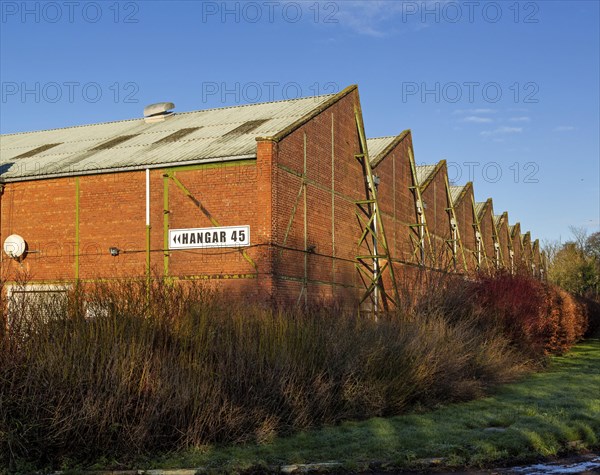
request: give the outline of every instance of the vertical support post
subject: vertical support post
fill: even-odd
[[[450,188],[450,184],[446,172],[445,177],[445,181],[446,195],[448,203],[448,209],[450,218],[452,259],[453,266],[455,271],[457,270],[459,257],[458,253],[460,250],[463,271],[468,273],[468,267],[461,235],[459,228],[459,224]]]
[[[474,224],[476,232],[477,246],[477,271],[481,271],[481,265],[482,261],[485,261],[487,267],[488,266],[487,257],[483,243],[483,236],[481,232],[481,223],[474,198],[472,196],[471,200],[473,216],[474,216]]]
[[[380,277],[380,266],[378,254],[378,249],[377,240],[378,232],[377,213],[373,213],[373,237],[372,241],[373,245],[373,281],[379,281]],[[379,297],[380,286],[376,285],[373,290],[374,301],[373,304],[375,319],[376,321],[378,317],[379,306],[379,302],[380,296]],[[368,186],[373,186],[377,187],[376,183],[372,183]],[[391,262],[390,265],[394,265]],[[376,204],[373,205],[377,206]]]
[[[433,248],[424,210],[424,205],[421,192],[421,183],[419,182],[416,165],[413,152],[410,147],[408,151],[413,185],[412,188],[415,203],[416,213],[418,217],[418,222],[416,227],[418,228],[420,259],[419,265],[426,266],[426,262],[425,238],[427,238],[427,243],[429,247],[430,254],[433,254]],[[430,257],[433,263],[433,256]]]
[[[420,201],[419,206],[420,210],[419,215],[419,235],[420,257],[420,262],[422,266],[426,265],[425,258],[426,260],[425,249],[425,233],[426,229],[425,228],[426,224],[425,219],[423,205],[422,201]]]
[[[332,275],[331,282],[333,283],[332,288],[332,296],[335,297],[336,267],[336,258],[335,235],[335,148],[334,115],[332,112],[331,117],[331,207],[332,211],[331,218],[332,250]]]
[[[393,233],[393,248],[394,252],[398,252],[397,241],[397,218],[396,195],[396,153],[392,157],[392,174],[393,182],[392,186],[393,208],[393,222],[394,226]]]
[[[80,260],[79,262],[80,254],[80,181],[79,177],[75,177],[75,236],[74,255],[75,253],[74,262],[75,286],[75,314],[77,318],[79,316],[80,300]]]
[[[497,222],[495,217],[492,213],[492,228],[494,245],[495,251],[495,255],[496,269],[500,269],[505,267],[504,255],[503,255],[501,247],[501,242],[500,237],[498,231],[498,226],[499,222]]]
[[[433,180],[433,211],[434,221],[433,225],[434,229],[434,238],[437,236],[438,229],[437,216],[437,184],[435,180]],[[433,242],[434,246],[433,251],[433,260],[432,264],[434,268],[437,268],[438,257],[439,259],[437,248],[437,241],[435,238]]]
[[[168,238],[169,224],[169,178],[167,173],[163,177],[163,248],[164,252],[163,259],[163,269],[164,277],[168,277],[169,273],[169,242]]]
[[[80,264],[79,260],[80,254],[80,234],[79,236],[80,226],[80,181],[79,177],[75,177],[75,243],[74,247],[75,253],[74,260],[74,271],[76,284],[78,287],[80,275]]]
[[[258,229],[253,238],[257,242],[265,245],[265,250],[258,256],[261,260],[260,269],[254,263],[253,267],[257,274],[256,287],[262,300],[272,302],[280,302],[278,292],[280,288],[278,284],[277,252],[272,243],[282,243],[274,215],[280,181],[278,170],[278,143],[273,139],[257,138],[256,153],[257,151],[256,167],[257,175],[260,179],[257,185],[257,201],[260,205],[261,212],[257,218]]]
[[[308,251],[307,218],[307,136],[305,132],[304,134],[303,171],[303,195],[304,215],[303,219],[304,223],[304,295],[304,304],[306,309],[308,302]]]

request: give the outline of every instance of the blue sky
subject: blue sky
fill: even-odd
[[[478,201],[492,196],[496,213],[508,211],[511,222],[521,221],[523,230],[542,240],[568,239],[571,224],[594,232],[600,228],[600,32],[599,1],[502,1],[359,1],[137,2],[100,2],[1,2],[0,35],[0,133],[10,133],[140,117],[144,106],[159,101],[174,101],[179,111],[185,111],[335,92],[358,83],[368,137],[395,135],[407,128],[412,129],[417,163],[433,163],[446,158],[451,179],[460,184],[472,179]]]

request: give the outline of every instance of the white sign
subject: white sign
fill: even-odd
[[[185,249],[250,246],[250,226],[228,226],[226,227],[198,228],[192,229],[177,229],[169,230],[169,249]]]

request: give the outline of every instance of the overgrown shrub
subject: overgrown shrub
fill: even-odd
[[[493,276],[482,276],[473,284],[476,303],[481,314],[499,326],[506,335],[523,351],[534,357],[547,354],[559,354],[568,350],[571,346],[582,338],[587,328],[587,312],[584,306],[570,294],[553,285],[543,283],[530,277],[519,275],[500,274]]]
[[[0,334],[0,465],[59,466],[64,463],[85,463],[104,456],[126,461],[150,452],[177,450],[209,443],[266,442],[275,434],[346,420],[397,414],[409,409],[482,396],[490,386],[511,380],[525,371],[534,354],[522,350],[532,344],[541,352],[562,349],[581,333],[581,315],[572,313],[578,303],[537,283],[506,277],[469,282],[454,278],[428,283],[434,291],[418,293],[413,303],[395,315],[383,316],[376,321],[338,310],[287,311],[237,305],[197,284],[169,284],[156,280],[149,289],[143,280],[84,287],[64,298],[23,312],[11,311],[9,330]],[[45,318],[34,319],[36,311]]]

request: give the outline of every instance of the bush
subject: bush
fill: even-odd
[[[583,304],[570,294],[555,286],[543,283],[530,277],[519,275],[500,274],[492,277],[481,277],[473,284],[476,303],[481,314],[486,316],[495,324],[523,351],[534,357],[551,354],[562,354],[582,338],[587,328],[587,311]]]
[[[0,466],[52,467],[112,458],[125,463],[148,453],[179,450],[211,443],[267,442],[276,434],[352,419],[394,415],[412,408],[475,398],[485,394],[490,387],[516,378],[547,353],[564,351],[583,334],[589,309],[565,292],[527,278],[502,275],[469,281],[453,276],[435,276],[413,281],[413,300],[395,315],[383,316],[376,321],[339,310],[314,309],[305,312],[236,305],[197,284],[153,282],[149,289],[144,281],[97,285],[69,293],[67,298],[54,299],[29,307],[12,307],[9,330],[0,333]],[[418,280],[425,286],[419,290],[414,284]]]
[[[104,456],[125,460],[151,452],[176,450],[204,444],[268,440],[275,434],[343,420],[397,414],[417,405],[424,406],[479,397],[491,386],[511,379],[525,370],[523,359],[505,336],[489,331],[481,332],[473,320],[451,321],[433,310],[415,319],[388,315],[377,322],[348,313],[319,310],[308,312],[267,310],[256,307],[237,307],[197,285],[167,285],[156,282],[148,293],[142,281],[116,285],[101,285],[53,305],[53,319],[42,323],[12,315],[11,329],[0,336],[0,464],[30,463],[36,466],[59,466],[65,461],[84,463]]]

